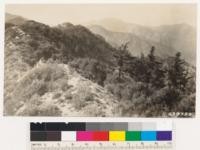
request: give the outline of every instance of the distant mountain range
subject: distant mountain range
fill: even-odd
[[[67,31],[65,33],[69,34],[70,32],[74,36],[77,34],[74,32],[82,32],[84,36],[82,38],[86,39],[85,37],[88,32],[91,35],[88,31],[91,31],[96,34],[97,39],[105,40],[115,48],[118,48],[122,44],[129,42],[128,47],[130,53],[134,56],[140,56],[142,52],[145,56],[149,53],[151,46],[155,46],[157,55],[163,57],[174,56],[178,52],[182,52],[182,57],[186,59],[187,62],[195,66],[196,60],[196,32],[195,28],[189,25],[185,24],[166,25],[155,27],[142,26],[137,24],[127,23],[116,19],[111,18],[98,21],[94,21],[89,23],[90,25],[85,28],[81,25],[76,26],[70,23],[64,23],[56,27],[63,31]],[[26,23],[27,19],[20,16],[13,15],[8,13],[6,13],[5,21],[12,24],[19,25]],[[87,42],[92,40],[87,39]],[[95,39],[94,37],[90,39]]]
[[[152,46],[155,46],[157,55],[164,57],[175,55],[176,52],[181,52],[183,57],[187,60],[189,64],[195,65],[196,59],[196,32],[195,28],[189,25],[185,24],[166,25],[155,27],[151,27],[128,23],[115,19],[106,19],[101,21],[91,22],[88,27],[92,32],[100,35],[105,38],[107,42],[109,42],[112,46],[117,47],[124,43],[129,42],[128,48],[132,55],[138,56],[142,53],[147,54]]]

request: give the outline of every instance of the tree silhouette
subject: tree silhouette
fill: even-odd
[[[150,75],[149,83],[150,83],[156,87],[156,88],[160,88],[164,86],[164,82],[165,72],[162,67],[163,64],[161,63],[155,55],[155,48],[153,45],[148,56],[149,60],[148,64]]]
[[[181,58],[181,54],[179,51],[175,56],[173,65],[169,68],[168,72],[169,86],[173,88],[179,89],[183,91],[184,91],[186,87],[186,83],[187,84],[189,79],[190,79],[188,71],[188,69],[186,69],[185,65],[185,61]]]
[[[155,48],[156,47],[152,46],[149,54],[148,55],[149,59],[151,62],[155,62]]]
[[[123,70],[124,64],[128,63],[125,61],[129,61],[128,60],[127,56],[128,58],[130,55],[128,51],[128,42],[126,43],[121,45],[118,49],[119,55],[117,56],[115,56],[117,60],[117,63],[119,68],[118,72],[119,71],[118,75],[118,79],[121,80],[122,78],[122,73],[124,69]]]

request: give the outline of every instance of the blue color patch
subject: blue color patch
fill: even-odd
[[[156,141],[156,131],[142,131],[141,134],[141,141]]]

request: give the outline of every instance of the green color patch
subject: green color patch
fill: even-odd
[[[140,141],[141,139],[141,132],[139,131],[127,131],[126,134],[126,141]]]

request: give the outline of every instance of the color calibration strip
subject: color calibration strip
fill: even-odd
[[[86,123],[82,122],[76,123],[64,123],[49,122],[45,123],[31,123],[30,128],[31,130],[30,135],[30,139],[32,142],[37,141],[111,141],[115,142],[130,141],[172,141],[172,125],[170,124],[160,124],[148,122],[142,123],[137,122],[131,123],[124,123],[120,122],[120,123],[115,122],[113,123],[109,122],[105,123],[92,123],[94,122]]]

